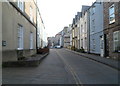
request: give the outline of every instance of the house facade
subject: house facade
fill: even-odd
[[[72,24],[70,24],[69,27],[70,33],[69,31],[70,37],[70,49],[72,46]]]
[[[3,56],[2,57],[3,62],[10,61],[16,61],[32,55],[36,54],[36,9],[36,2],[37,1],[33,0],[30,2],[26,2],[22,0],[18,0],[14,2],[9,2],[9,1],[2,3],[2,52]]]
[[[0,1],[0,44],[2,44],[2,3]],[[2,65],[2,45],[0,45],[0,65]],[[0,81],[1,79],[0,83],[2,83],[2,78],[1,80],[2,77],[0,77]],[[0,74],[2,76],[1,73]],[[0,71],[1,71],[1,70],[0,69]]]
[[[105,48],[105,57],[110,57],[108,58],[116,59],[120,60],[120,14],[119,16],[120,12],[120,1],[118,2],[104,2],[104,34]]]
[[[78,43],[77,49],[80,49],[80,19],[82,15],[82,12],[77,12],[77,30],[78,28],[77,33],[77,42],[78,40],[77,44]]]
[[[75,44],[75,18],[73,18],[72,25],[72,47],[74,47],[74,49],[76,45]]]
[[[89,32],[90,30],[89,34],[90,38],[90,43],[89,41],[90,45],[90,53],[98,54],[102,56],[104,56],[104,47],[103,32],[103,3],[96,2],[94,3],[93,3],[89,10],[90,16],[89,14],[90,20],[90,28]]]
[[[82,6],[81,15],[79,25],[80,23],[79,27],[80,35],[80,50],[82,47],[85,51],[86,53],[88,49],[87,45],[88,43],[88,39],[87,41],[88,37],[87,30],[88,32],[87,28],[88,30],[88,22],[89,24],[88,19],[88,10],[89,6]]]
[[[70,48],[70,28],[71,26],[63,28],[67,30],[65,32],[64,35],[64,47],[66,48]]]

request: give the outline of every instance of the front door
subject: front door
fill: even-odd
[[[106,34],[104,35],[105,39],[105,57],[108,57],[109,55],[109,38],[108,34]]]
[[[103,36],[100,36],[100,48],[101,54],[100,52],[101,57],[104,57],[104,40]]]

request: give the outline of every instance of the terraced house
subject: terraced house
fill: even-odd
[[[102,56],[103,58],[104,54],[104,48],[103,33],[103,3],[101,2],[97,2],[93,3],[89,10],[90,14],[89,13],[90,17],[90,30],[89,28],[90,32],[89,30],[90,45],[90,53],[98,54]]]
[[[79,24],[80,24],[79,30],[80,34],[80,42],[79,46],[80,44],[80,49],[82,48],[86,51],[84,52],[88,52],[88,39],[87,41],[89,34],[88,36],[89,22],[88,10],[90,6],[87,6],[83,5],[82,8],[81,12],[82,14],[81,15]]]
[[[120,61],[120,1],[118,2],[104,2],[104,32],[105,46],[105,56],[108,57],[115,59],[119,59]]]
[[[16,61],[21,59],[25,57],[28,57],[32,55],[36,54],[36,0],[30,0],[29,2],[25,2],[25,0],[14,0],[14,2],[7,1],[2,3],[2,48],[3,58],[3,62],[10,61]]]

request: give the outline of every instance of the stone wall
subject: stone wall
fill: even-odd
[[[114,3],[115,5],[115,23],[109,24],[109,8],[113,3],[114,2],[109,3],[111,2],[105,2],[104,5],[104,34],[107,35],[108,35],[107,41],[108,40],[105,45],[108,45],[108,52],[109,50],[108,55],[109,53],[108,57],[115,59],[120,59],[120,53],[116,52],[113,51],[113,32],[116,31],[120,30],[120,2],[118,3]]]

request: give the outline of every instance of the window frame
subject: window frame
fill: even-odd
[[[30,49],[34,49],[34,41],[33,38],[34,40],[33,36],[34,38],[33,33],[34,32],[30,32]]]
[[[24,48],[24,30],[23,26],[18,24],[18,26],[17,33],[18,31],[17,38],[17,42],[18,46],[17,44],[17,50],[23,50]]]
[[[113,4],[109,7],[109,24],[111,24],[115,22],[115,4]],[[110,13],[112,9],[113,9],[113,13]],[[110,19],[111,17],[112,16],[113,16],[113,20]]]
[[[30,8],[30,19],[33,23],[33,9],[31,5]]]
[[[113,50],[114,52],[120,52],[119,46],[120,47],[119,43],[120,44],[120,36],[119,35],[120,35],[120,31],[115,31],[115,32],[113,32]],[[116,49],[116,46],[117,46],[117,49]],[[117,37],[115,38],[115,37]],[[116,39],[118,39],[116,40]],[[117,43],[116,42],[117,42]],[[117,44],[117,45],[116,45]]]
[[[24,12],[24,1],[22,0],[18,0],[18,6],[21,11]]]

